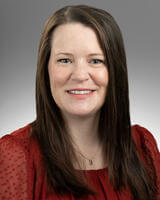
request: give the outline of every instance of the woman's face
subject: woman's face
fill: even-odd
[[[51,54],[49,59],[48,68],[51,89],[52,95],[57,105],[61,110],[63,114],[69,115],[80,116],[94,115],[98,113],[104,102],[107,90],[108,81],[109,81],[107,66],[104,63],[104,55],[102,51],[98,42],[97,37],[95,33],[91,28],[87,27],[80,23],[70,23],[68,24],[60,25],[54,30],[53,37],[51,45]]]

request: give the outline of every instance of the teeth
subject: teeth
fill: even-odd
[[[69,93],[76,94],[88,94],[92,92],[93,91],[79,91],[73,90],[75,91],[68,91]]]

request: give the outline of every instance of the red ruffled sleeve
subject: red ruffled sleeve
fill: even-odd
[[[33,166],[28,147],[29,147],[29,139],[28,141],[26,137],[29,133],[27,128],[25,127],[16,131],[9,135],[4,136],[0,140],[0,199],[7,200],[29,200],[33,199],[33,176],[34,178],[33,170]]]
[[[160,153],[158,148],[157,143],[154,137],[150,131],[143,127],[139,125],[134,125],[133,128],[133,136],[136,140],[137,146],[138,144],[138,149],[140,157],[142,158],[150,174],[153,178],[157,187],[158,193],[156,200],[160,200]]]

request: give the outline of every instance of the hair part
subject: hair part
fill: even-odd
[[[109,82],[105,102],[101,109],[99,124],[99,137],[103,142],[104,150],[108,165],[108,170],[110,182],[114,189],[120,192],[129,185],[134,200],[154,200],[156,192],[153,182],[138,155],[136,149],[136,145],[132,138],[131,125],[130,119],[129,104],[128,76],[124,44],[120,29],[115,20],[107,11],[86,5],[78,5],[74,6],[66,6],[58,10],[46,21],[40,42],[38,56],[36,80],[36,107],[37,117],[35,121],[31,124],[32,128],[32,137],[35,137],[39,144],[47,174],[48,185],[50,189],[54,187],[56,192],[62,195],[71,191],[75,197],[91,194],[96,196],[97,192],[90,187],[84,173],[77,173],[73,165],[73,160],[81,166],[76,156],[71,137],[69,136],[67,125],[64,120],[60,110],[53,98],[51,92],[48,71],[48,63],[51,51],[51,42],[54,36],[54,31],[57,26],[69,23],[80,23],[93,29],[97,36],[100,46],[104,53],[105,59],[105,63],[108,69],[109,77]]]

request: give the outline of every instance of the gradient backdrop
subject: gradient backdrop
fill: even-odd
[[[37,55],[40,37],[46,19],[56,10],[66,5],[73,4],[86,4],[98,7],[106,10],[112,14],[120,26],[123,35],[126,51],[129,77],[130,101],[130,111],[132,124],[138,124],[148,129],[155,137],[160,149],[160,10],[160,0],[90,0],[86,1],[82,0],[26,0],[1,0],[0,3],[0,64],[0,136],[7,134],[29,123],[34,120],[36,116],[35,111],[35,78],[37,59]]]

